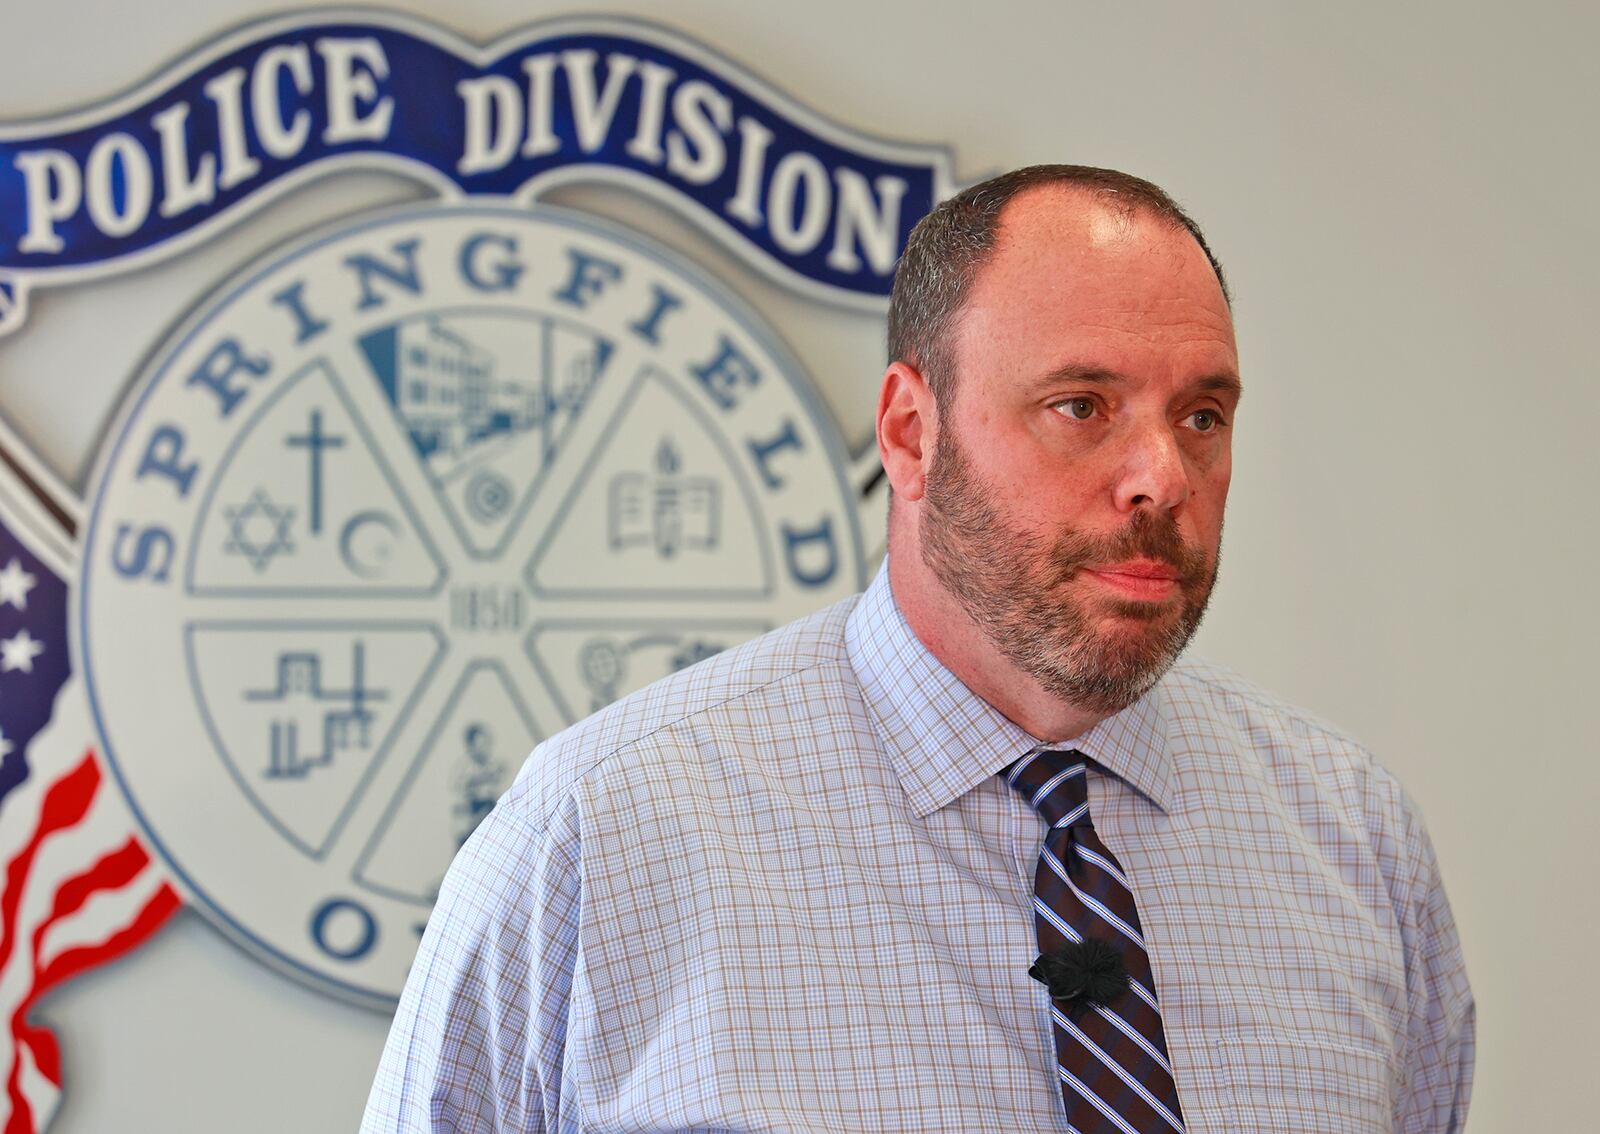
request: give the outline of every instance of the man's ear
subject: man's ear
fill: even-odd
[[[935,402],[932,392],[920,371],[906,362],[897,360],[889,365],[884,374],[877,411],[876,433],[882,462],[895,496],[907,500],[918,500],[923,496],[926,474],[931,464],[938,423]]]

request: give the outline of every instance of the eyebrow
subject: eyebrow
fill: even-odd
[[[1101,368],[1069,364],[1041,375],[1032,385],[1041,388],[1063,381],[1069,381],[1095,385],[1119,386],[1127,384],[1130,380],[1128,376],[1122,373]],[[1231,394],[1236,401],[1243,397],[1243,385],[1241,379],[1231,372],[1221,372],[1197,379],[1185,388],[1186,392],[1206,392]]]

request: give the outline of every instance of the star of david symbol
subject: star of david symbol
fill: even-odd
[[[223,548],[226,552],[244,556],[258,572],[263,571],[277,555],[294,553],[294,546],[289,537],[289,526],[295,514],[294,507],[277,505],[262,488],[257,488],[243,505],[224,507],[224,514],[229,526],[229,537]]]

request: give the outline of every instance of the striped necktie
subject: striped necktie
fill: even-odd
[[[1054,999],[1051,1004],[1059,1077],[1070,1128],[1079,1134],[1168,1134],[1184,1130],[1144,939],[1127,878],[1092,826],[1087,799],[1087,759],[1080,751],[1044,751],[1031,752],[1001,772],[1050,825],[1036,872],[1034,906],[1037,937],[1042,955],[1072,949],[1086,938],[1097,938],[1116,950],[1129,979],[1127,988],[1099,1003],[1076,1005]]]

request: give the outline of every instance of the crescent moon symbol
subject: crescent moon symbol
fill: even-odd
[[[355,514],[342,527],[339,542],[341,559],[352,572],[364,578],[380,578],[400,533],[399,526],[392,515],[382,511],[370,510]],[[359,532],[376,525],[386,535],[360,540],[361,547],[356,545]]]

